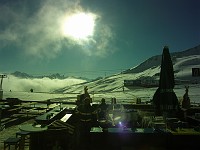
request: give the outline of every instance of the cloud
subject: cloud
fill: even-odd
[[[65,37],[61,33],[61,29],[63,18],[66,14],[71,14],[75,12],[81,11],[85,11],[80,4],[80,0],[43,0],[39,3],[36,1],[38,4],[37,8],[32,9],[32,5],[28,5],[27,3],[21,3],[19,8],[15,7],[16,6],[10,4],[1,6],[1,12],[5,12],[0,14],[0,20],[2,28],[0,31],[0,40],[1,44],[0,48],[9,45],[13,45],[23,53],[29,56],[33,56],[41,58],[54,58],[64,49],[70,49],[74,46],[78,46],[79,50],[84,53],[90,56],[92,55],[99,56],[105,56],[110,49],[110,41],[113,40],[113,34],[110,27],[100,23],[100,20],[96,25],[95,36],[90,38],[89,40],[81,43]],[[97,19],[101,19],[99,15]]]
[[[40,79],[36,78],[32,79],[19,78],[11,75],[9,75],[7,79],[6,77],[3,81],[3,90],[6,91],[12,90],[13,91],[22,91],[29,92],[31,88],[34,89],[35,92],[51,92],[57,89],[61,88],[75,84],[82,83],[86,81],[84,80],[71,78],[67,78],[62,80],[60,79],[56,79],[44,78]]]
[[[96,55],[100,56],[104,55],[103,56],[107,55],[108,51],[110,52],[108,53],[111,53],[115,51],[116,49],[116,47],[110,46],[113,44],[111,44],[114,39],[114,33],[112,33],[111,28],[109,26],[105,25],[101,25],[99,29],[99,31],[97,31],[97,35],[101,35],[102,36],[97,37],[99,36],[96,37]]]

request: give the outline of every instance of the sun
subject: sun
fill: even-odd
[[[95,16],[94,14],[81,12],[82,13],[77,13],[66,17],[63,22],[62,31],[63,35],[69,37],[73,38],[77,40],[87,39],[89,37],[93,36],[95,24]]]

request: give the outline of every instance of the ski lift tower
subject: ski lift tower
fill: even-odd
[[[7,78],[7,75],[0,75],[1,80],[0,85],[0,100],[4,99],[3,98],[3,90],[2,86],[3,82],[3,78]]]

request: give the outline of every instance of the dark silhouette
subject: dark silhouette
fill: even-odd
[[[98,120],[106,120],[107,118],[107,113],[108,105],[106,103],[104,98],[101,99],[101,104],[99,105],[97,110],[98,112]]]
[[[86,85],[84,88],[84,93],[80,95],[79,96],[76,102],[77,105],[83,104],[83,102],[85,98],[89,98],[90,100],[90,102],[92,102],[92,98],[91,100],[89,93],[88,92],[88,88]]]
[[[31,94],[33,91],[32,87],[30,90]]]
[[[111,98],[111,104],[117,104],[117,101],[115,97]]]
[[[159,87],[156,91],[153,97],[153,103],[155,107],[155,111],[156,115],[163,115],[163,112],[165,112],[168,114],[174,114],[178,110],[179,106],[177,97],[173,90],[175,85],[174,76],[173,65],[171,59],[170,52],[169,54],[169,49],[166,45],[163,49],[160,74]]]
[[[190,99],[188,94],[189,88],[189,86],[185,86],[186,90],[185,88],[185,94],[183,95],[182,108],[188,109],[189,107],[190,109]]]
[[[88,92],[88,87],[86,85],[84,88],[84,95],[86,99],[86,97],[90,98],[90,96]],[[90,102],[91,102],[91,101],[90,100]]]
[[[0,106],[0,132],[1,130],[1,118],[2,112],[2,108]]]
[[[91,127],[96,126],[97,124],[97,114],[95,108],[90,105],[90,98],[88,97],[86,97],[83,102],[83,103],[78,106],[77,107],[75,110],[75,114],[73,114],[77,116],[76,130],[75,133],[75,138],[74,149],[77,150],[89,150],[90,148],[90,133]]]

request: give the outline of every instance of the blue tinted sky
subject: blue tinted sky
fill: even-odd
[[[181,51],[194,47],[200,44],[200,0],[55,0],[0,0],[0,73],[8,73],[18,71],[24,72],[35,75],[45,75],[55,73],[59,73],[66,76],[70,75],[94,78],[100,76],[110,75],[135,66],[152,56],[161,54],[164,45],[169,45],[170,52]],[[67,14],[79,11],[96,14],[94,34],[88,42],[79,43],[61,35],[60,30],[63,18]]]

